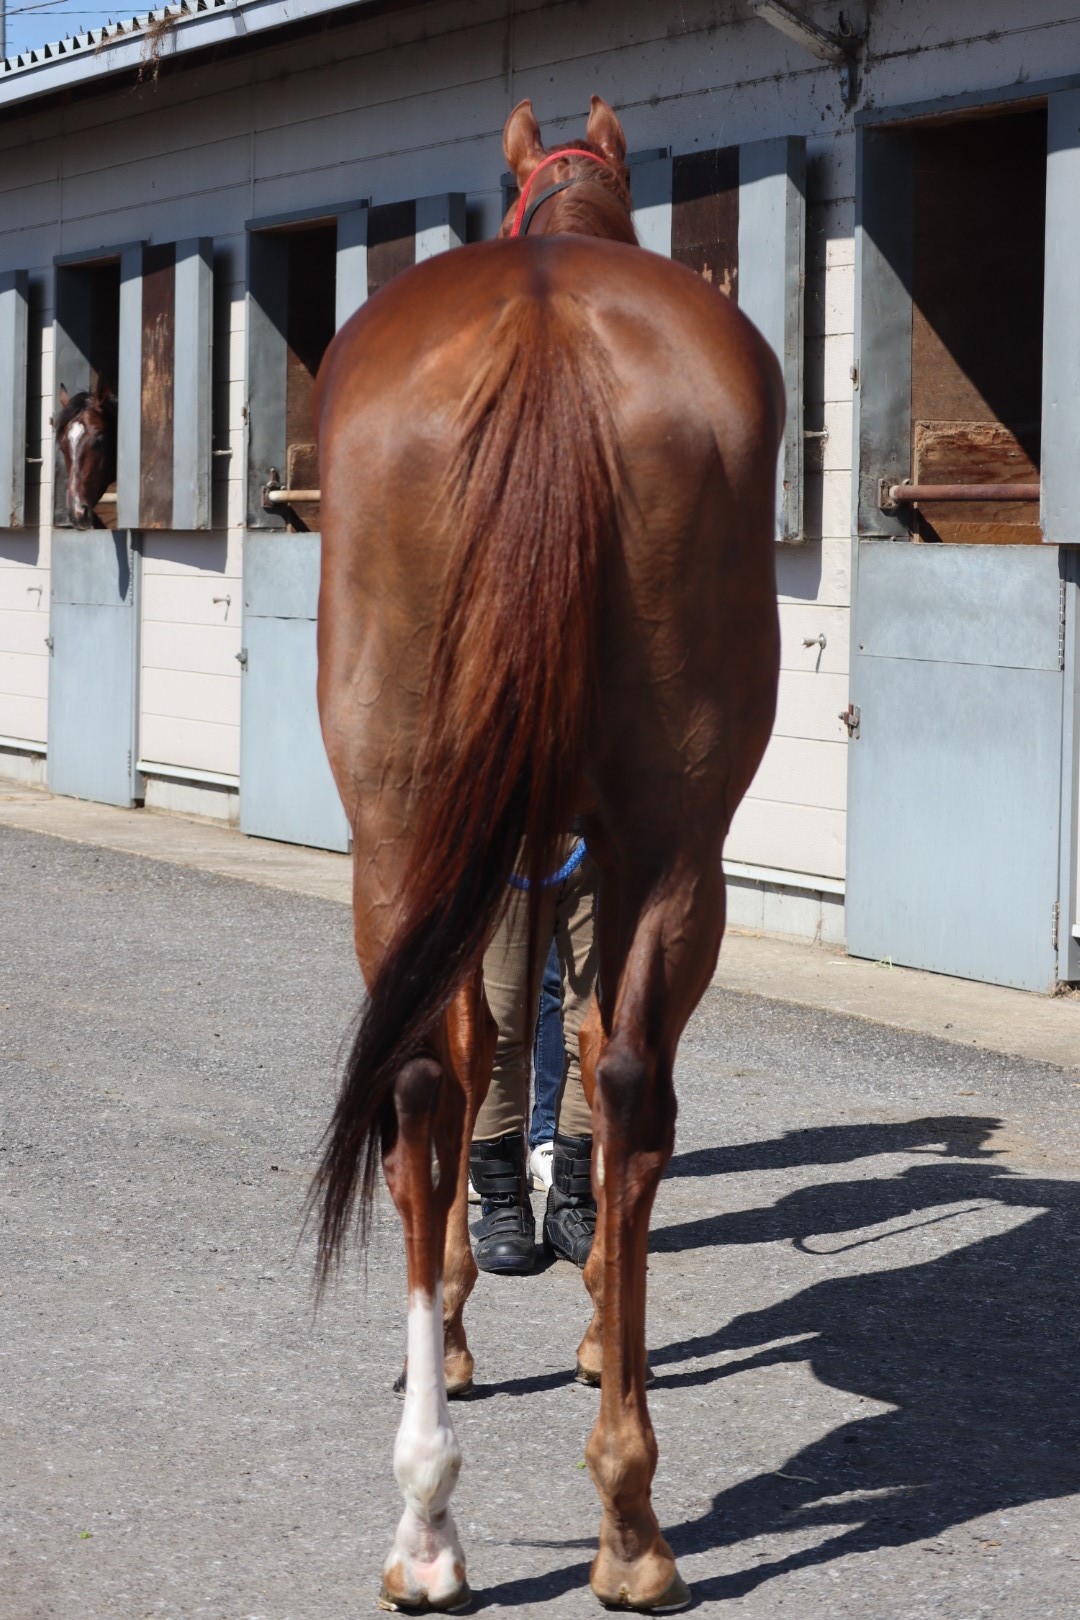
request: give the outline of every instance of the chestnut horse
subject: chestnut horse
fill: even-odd
[[[55,424],[55,439],[64,459],[66,484],[66,508],[69,521],[77,528],[104,527],[94,510],[117,475],[117,399],[105,384],[99,381],[91,392],[80,392],[70,397],[64,385],[60,388],[58,398],[61,409]]]
[[[327,752],[353,831],[355,945],[370,997],[353,1044],[312,1197],[320,1204],[319,1279],[326,1281],[356,1216],[363,1233],[378,1157],[404,1226],[408,1278],[407,1393],[393,1461],[406,1506],[382,1574],[384,1607],[454,1609],[468,1598],[463,1555],[448,1505],[461,1461],[446,1396],[469,1389],[473,1367],[461,1315],[476,1275],[466,1223],[466,1164],[472,1124],[490,1077],[494,1040],[479,964],[517,865],[538,888],[576,814],[601,874],[597,917],[601,994],[580,1040],[593,1115],[598,1229],[585,1275],[595,1314],[578,1352],[578,1376],[601,1386],[599,1416],[585,1453],[603,1508],[591,1587],[604,1604],[663,1612],[689,1600],[650,1503],[657,1448],[646,1405],[645,1280],[649,1213],[674,1142],[676,1044],[715,967],[726,914],[721,846],[770,736],[779,664],[773,533],[774,477],[784,409],[779,367],[763,339],[731,302],[692,272],[635,245],[622,128],[609,106],[594,96],[585,139],[547,154],[528,100],[510,114],[503,143],[524,197],[497,240],[431,259],[390,282],[341,329],[324,359],[315,396],[323,499],[318,698]]]

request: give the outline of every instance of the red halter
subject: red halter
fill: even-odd
[[[542,201],[569,186],[574,181],[568,180],[554,186],[536,198],[535,202],[530,206],[528,201],[534,182],[543,169],[561,158],[567,156],[582,157],[596,162],[602,166],[609,167],[606,160],[587,150],[579,148],[567,148],[548,154],[534,169],[521,192],[509,236],[515,237],[522,233],[523,222],[527,228],[526,211],[531,215]]]

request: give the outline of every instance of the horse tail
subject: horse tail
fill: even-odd
[[[516,867],[530,882],[530,939],[534,939],[540,889],[571,826],[583,770],[586,737],[595,712],[602,569],[615,526],[620,481],[608,358],[576,300],[568,294],[509,299],[493,328],[483,366],[461,401],[455,425],[456,447],[444,493],[449,563],[418,734],[410,841],[395,931],[376,973],[348,1057],[311,1198],[320,1205],[317,1272],[321,1287],[334,1267],[356,1210],[361,1241],[366,1239],[378,1157],[394,1139],[394,1078],[409,1059],[431,1050],[437,1023],[481,961],[488,939],[509,897],[508,879]]]

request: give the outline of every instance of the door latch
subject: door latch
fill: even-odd
[[[850,738],[857,738],[859,733],[861,714],[860,709],[850,702],[846,710],[840,712],[839,717],[846,727]]]
[[[245,647],[241,647],[240,651],[234,655],[243,670],[246,670],[248,666],[248,649]]]

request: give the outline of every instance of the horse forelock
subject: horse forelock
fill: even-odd
[[[62,436],[70,425],[82,412],[86,407],[91,397],[88,392],[83,391],[70,397],[66,405],[62,407],[61,411],[56,420],[55,431],[58,438]]]
[[[103,398],[84,390],[69,398],[56,420],[55,433],[58,439],[62,437],[70,425],[87,410],[91,408],[96,409],[104,421],[115,420],[117,412],[117,402],[115,396],[110,393]]]

